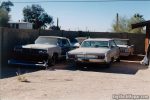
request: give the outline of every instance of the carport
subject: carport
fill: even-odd
[[[132,24],[132,29],[141,27],[145,27],[146,25],[146,32],[145,45],[145,51],[146,53],[149,45],[150,33],[149,35],[150,31],[150,20],[146,21],[145,21],[134,24]]]

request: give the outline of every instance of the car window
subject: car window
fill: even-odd
[[[115,42],[114,41],[110,41],[110,47],[116,47],[117,46]]]
[[[59,41],[55,38],[47,37],[39,37],[35,40],[35,44],[48,44],[57,45],[57,41]]]
[[[74,44],[74,43],[78,43],[77,39],[73,38],[72,39],[71,37],[70,42]]]
[[[68,40],[66,39],[62,39],[62,46],[70,46],[70,44]]]
[[[97,48],[102,47],[107,47],[108,49],[108,41],[84,41],[81,45],[81,47],[93,47]]]

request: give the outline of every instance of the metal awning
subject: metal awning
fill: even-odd
[[[134,24],[132,24],[132,29],[142,27],[146,26],[150,26],[150,20],[146,21],[145,21]]]

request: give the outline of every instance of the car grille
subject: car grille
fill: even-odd
[[[78,57],[76,58],[88,59],[97,59],[99,57],[96,55],[90,55],[84,54],[80,54],[76,56]]]
[[[43,54],[40,54],[39,51],[41,50],[37,49],[24,49],[24,48],[18,51],[15,51],[12,55],[13,60],[14,59],[21,60],[34,61],[43,61],[48,59],[48,54],[47,53]]]
[[[128,49],[126,48],[120,48],[120,52],[124,53],[127,52]]]

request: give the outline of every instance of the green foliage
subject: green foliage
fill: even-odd
[[[14,6],[12,2],[10,1],[5,1],[7,2],[2,2],[0,5],[0,27],[7,27],[8,26],[8,22],[10,18],[11,17],[7,14],[11,11],[11,8],[9,7]]]
[[[4,9],[0,8],[0,27],[7,27],[8,25],[9,17],[8,12]]]
[[[112,26],[113,28],[113,32],[128,32],[128,19],[125,17],[119,17],[118,23],[117,25],[116,20]]]
[[[31,6],[27,6],[23,9],[24,21],[33,23],[33,28],[36,29],[43,28],[47,27],[47,25],[51,24],[53,21],[52,17],[48,15],[40,5],[33,5]]]
[[[7,2],[2,2],[0,6],[0,8],[6,9],[9,13],[11,10],[11,8],[9,7],[14,6],[12,2],[10,1],[5,1]]]
[[[112,31],[115,32],[122,32],[137,33],[144,33],[144,31],[142,27],[140,28],[132,29],[131,25],[136,23],[144,21],[143,15],[137,14],[135,14],[130,18],[129,19],[125,17],[119,17],[118,20],[118,24],[116,20],[114,22],[112,26]]]

